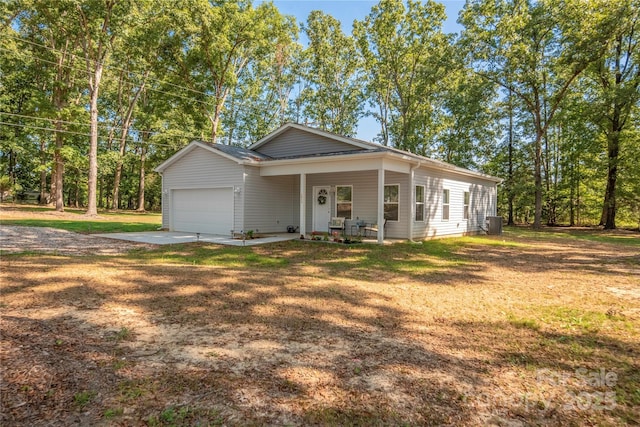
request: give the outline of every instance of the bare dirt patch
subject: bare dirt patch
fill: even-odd
[[[637,292],[640,287],[640,256],[636,247],[567,239],[468,239],[444,256],[424,246],[403,245],[351,248],[290,242],[251,248],[226,248],[203,244],[159,249],[143,256],[84,257],[68,256],[8,256],[2,258],[2,344],[0,348],[2,423],[30,425],[529,425],[631,424],[640,419],[640,345]],[[615,381],[589,381],[590,375],[615,374]]]
[[[49,227],[32,227],[0,225],[0,250],[4,253],[20,253],[24,252],[49,253],[64,255],[111,255],[124,254],[133,249],[151,248],[155,245],[135,243],[97,237]]]

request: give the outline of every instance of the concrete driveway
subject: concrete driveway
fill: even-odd
[[[148,232],[137,232],[117,233],[95,234],[94,236],[98,237],[121,240],[160,245],[199,242],[197,241],[234,246],[248,246],[296,239],[299,235],[295,233],[276,234],[266,237],[243,241],[226,236],[207,234],[201,234],[185,232],[154,231]]]

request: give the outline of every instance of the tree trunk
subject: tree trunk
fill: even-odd
[[[617,208],[616,203],[616,189],[618,166],[619,144],[619,132],[613,131],[608,137],[608,167],[607,184],[605,194],[609,197],[605,197],[605,202],[603,210],[603,216],[605,216],[604,229],[615,229],[616,227],[615,220]]]
[[[574,189],[573,182],[570,187],[570,204],[569,202],[570,213],[569,226],[572,226],[571,227],[575,226],[575,205],[574,200],[575,202],[574,195],[575,190]]]
[[[508,145],[508,184],[507,188],[508,206],[508,216],[507,225],[514,225],[514,201],[515,195],[513,189],[513,116],[512,93],[509,89],[509,122]]]
[[[97,60],[93,81],[90,90],[90,137],[88,187],[88,192],[87,216],[97,216],[97,174],[98,166],[97,161],[98,139],[98,101],[99,87],[103,70],[103,63]]]
[[[144,136],[143,139],[143,145],[141,146],[140,163],[139,183],[138,192],[138,196],[137,211],[141,212],[145,212],[145,168],[146,154],[147,148],[144,142]]]
[[[128,109],[122,124],[122,129],[120,137],[119,154],[114,177],[113,196],[113,201],[112,208],[117,210],[119,202],[119,189],[121,180],[124,156],[126,148],[126,137],[127,137],[129,128],[130,128],[134,110],[140,95],[143,91],[145,87],[146,81],[149,75],[150,71],[146,71],[144,75],[142,83],[135,93],[134,97],[129,104]]]
[[[209,119],[211,123],[211,143],[214,144],[217,142],[218,131],[219,123],[221,115],[222,107],[222,103],[216,104],[214,114],[209,116]]]
[[[79,178],[80,177],[76,176],[75,185],[75,191],[74,206],[75,208],[79,208],[80,187],[79,184]]]
[[[533,230],[541,230],[542,206],[542,146],[543,130],[540,126],[536,126],[535,152],[534,159],[534,170],[535,192],[535,204]]]
[[[47,183],[46,160],[45,143],[41,140],[40,147],[40,161],[41,165],[40,178],[40,193],[38,203],[41,205],[45,205],[48,203],[47,198]],[[53,184],[53,180],[52,178],[52,186]],[[55,174],[55,171],[52,172]]]
[[[601,222],[605,229],[616,229],[615,219],[617,210],[616,199],[616,188],[619,156],[620,144],[620,135],[624,127],[626,120],[624,117],[623,110],[626,102],[618,99],[614,103],[611,118],[611,126],[607,134],[607,165],[608,169],[607,182]],[[623,77],[621,69],[621,62],[624,55],[622,45],[622,37],[618,37],[616,47],[615,70],[615,88],[618,89],[622,86]],[[637,84],[635,88],[637,91]]]
[[[119,209],[119,200],[120,196],[119,192],[122,173],[123,165],[123,160],[126,148],[126,137],[122,137],[120,142],[119,155],[116,166],[114,177],[113,192],[112,209]],[[124,132],[124,126],[123,128],[123,134]]]
[[[63,142],[62,125],[61,121],[58,119],[55,124],[57,132],[55,134],[55,144],[56,142],[54,153],[55,181],[55,193],[51,195],[55,198],[55,210],[59,212],[64,212],[64,195],[63,191],[64,175],[64,161],[62,155]]]

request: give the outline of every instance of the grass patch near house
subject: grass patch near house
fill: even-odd
[[[63,229],[69,231],[85,234],[116,233],[123,232],[132,232],[153,231],[159,228],[159,223],[148,223],[116,221],[72,220],[74,221],[58,219],[47,220],[31,219],[6,219],[1,221],[3,225],[11,225],[35,227],[49,227]]]
[[[41,207],[26,207],[18,205],[1,204],[0,209],[0,223],[4,225],[10,225],[36,227],[51,227],[84,234],[151,231],[157,230],[161,225],[161,215],[157,213],[150,213],[99,211],[98,217],[84,217],[85,211],[77,209],[66,209],[64,213],[56,212],[53,208]]]
[[[387,245],[339,245],[294,241],[248,247],[225,247],[202,242],[134,250],[124,255],[77,256],[42,253],[37,257],[20,254],[0,258],[3,323],[0,360],[3,366],[2,422],[11,425],[51,424],[120,425],[531,425],[630,425],[640,418],[640,254],[635,245],[616,240],[602,240],[508,228],[503,236],[479,236]]]

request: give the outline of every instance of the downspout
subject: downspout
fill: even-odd
[[[411,167],[410,172],[410,197],[411,205],[410,209],[409,228],[409,241],[413,243],[423,243],[421,242],[417,242],[413,239],[413,235],[415,214],[415,207],[416,203],[415,196],[415,189],[414,176],[415,172],[421,165],[422,161],[418,161],[416,165]],[[426,194],[422,195],[426,198]]]

